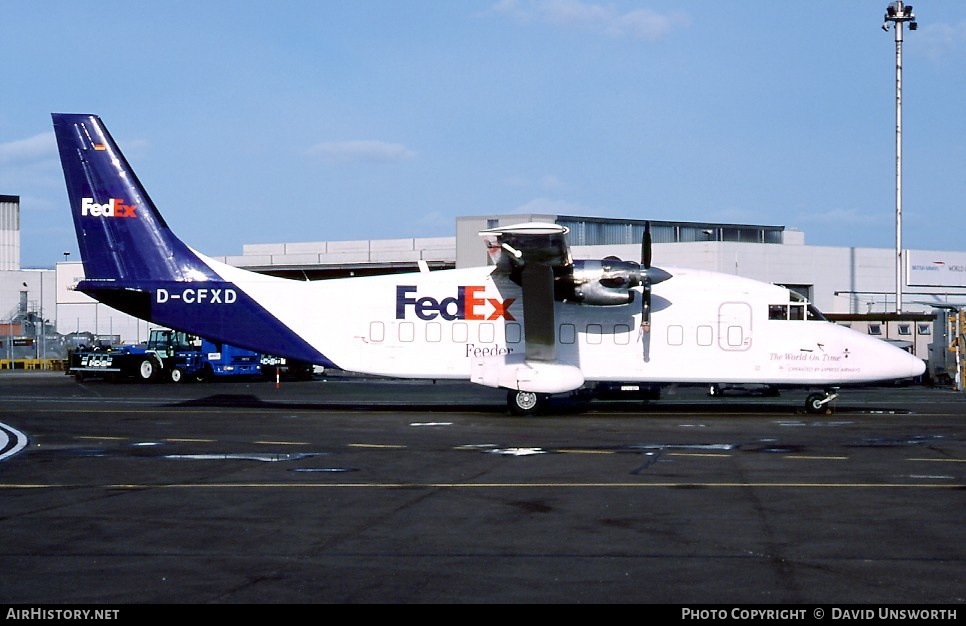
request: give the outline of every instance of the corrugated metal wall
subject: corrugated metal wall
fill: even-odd
[[[0,271],[20,270],[20,200],[19,196],[0,195]]]

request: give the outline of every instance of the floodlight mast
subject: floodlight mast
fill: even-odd
[[[912,5],[907,5],[900,0],[888,4],[882,27],[887,32],[890,27],[890,23],[894,25],[896,53],[896,192],[895,200],[896,211],[896,302],[895,307],[896,313],[902,313],[903,256],[902,245],[902,169],[901,165],[902,145],[902,96],[901,98],[903,24],[908,22],[910,30],[917,30],[918,25],[915,19]]]

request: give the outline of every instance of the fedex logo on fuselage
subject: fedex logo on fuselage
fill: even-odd
[[[413,310],[418,318],[427,321],[440,317],[445,320],[496,320],[500,318],[511,320],[515,319],[508,309],[514,303],[515,297],[504,300],[482,296],[485,286],[458,286],[456,296],[438,300],[432,297],[416,297],[417,286],[396,286],[396,319],[405,319],[409,311]]]
[[[136,217],[135,212],[137,204],[124,204],[124,199],[113,198],[105,203],[96,203],[93,198],[83,198],[81,205],[81,212],[83,216],[102,217],[132,218]]]

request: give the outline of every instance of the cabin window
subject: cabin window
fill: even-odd
[[[401,322],[398,327],[398,337],[401,342],[411,342],[414,340],[415,332],[414,324],[411,322]]]
[[[623,324],[616,324],[614,327],[614,343],[620,345],[626,345],[629,343],[630,333],[630,326]]]
[[[882,329],[881,324],[877,323],[870,323],[868,326],[868,334],[877,336],[882,334]]]
[[[559,328],[559,341],[563,344],[573,344],[576,340],[576,327],[572,324],[562,324]]]
[[[380,342],[384,341],[385,335],[385,330],[383,322],[379,321],[370,322],[369,331],[369,340],[375,342]]]
[[[708,325],[702,325],[697,327],[696,334],[696,341],[699,346],[711,346],[713,343],[713,328]]]
[[[427,342],[441,342],[442,329],[441,324],[437,322],[431,322],[426,325],[426,338]]]
[[[769,315],[768,319],[773,320],[783,320],[787,319],[787,305],[769,305]]]
[[[454,343],[466,343],[468,336],[468,332],[466,324],[462,322],[457,322],[452,325],[452,339]]]
[[[926,323],[917,324],[918,335],[931,335],[931,328],[930,324]]]
[[[804,305],[790,305],[789,310],[789,319],[794,320],[805,320],[805,309]]]
[[[674,346],[681,346],[684,342],[684,330],[682,326],[678,325],[670,325],[667,330],[667,344]]]
[[[601,344],[603,330],[601,324],[588,324],[586,331],[586,340],[588,344],[597,345]]]
[[[899,323],[898,326],[898,334],[901,335],[908,336],[912,334],[912,328],[911,324],[907,323]]]
[[[482,323],[479,327],[479,338],[480,342],[485,343],[492,343],[494,340],[494,325],[491,323]]]
[[[520,343],[522,334],[520,323],[507,323],[505,327],[506,342],[511,343]]]

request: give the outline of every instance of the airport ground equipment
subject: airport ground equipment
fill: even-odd
[[[283,378],[291,380],[310,380],[315,373],[321,373],[325,370],[320,366],[314,366],[303,361],[270,355],[263,354],[260,359],[262,375],[266,378],[274,378],[277,382]]]
[[[148,341],[142,344],[114,346],[90,349],[80,349],[72,353],[68,373],[73,374],[78,381],[91,377],[118,379],[132,378],[146,382],[163,381],[179,382],[194,381],[200,382],[229,377],[252,377],[261,375],[260,354],[228,345],[212,342],[183,332],[164,329],[155,329],[150,332]]]

